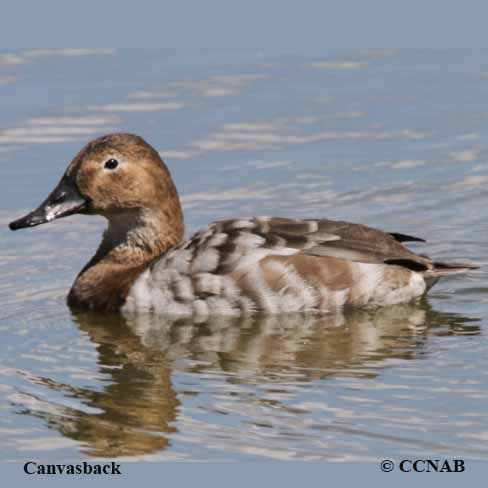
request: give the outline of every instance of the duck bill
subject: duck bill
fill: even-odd
[[[83,213],[87,208],[88,204],[88,200],[81,195],[73,182],[64,176],[56,187],[42,204],[37,208],[26,215],[10,223],[9,228],[13,230],[36,226],[57,219],[78,213]]]

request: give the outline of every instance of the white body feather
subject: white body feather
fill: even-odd
[[[409,272],[409,277],[401,287],[388,280],[393,266],[379,263],[343,262],[352,276],[351,285],[338,290],[326,283],[320,286],[308,280],[293,265],[275,257],[291,257],[300,253],[302,249],[295,247],[288,247],[282,238],[276,246],[265,245],[267,240],[253,230],[257,227],[257,220],[240,220],[232,222],[233,235],[228,234],[216,223],[199,232],[190,240],[169,252],[138,277],[130,290],[122,310],[127,313],[144,312],[181,316],[200,315],[237,315],[261,311],[274,314],[292,312],[311,312],[315,311],[337,313],[348,305],[367,308],[409,302],[423,295],[426,289],[425,281],[421,273],[402,269],[402,273]],[[270,287],[265,273],[279,277],[279,286]],[[327,263],[338,258],[316,257],[317,266],[327,267]],[[312,232],[317,230],[316,222],[308,222]],[[231,250],[226,250],[221,247],[232,242]]]

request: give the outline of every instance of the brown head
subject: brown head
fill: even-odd
[[[90,142],[76,155],[58,184],[48,197],[39,207],[20,219],[10,223],[10,228],[14,230],[37,225],[77,213],[102,215],[109,220],[109,228],[105,238],[123,241],[123,233],[134,229],[146,227],[151,230],[148,240],[161,241],[162,248],[177,244],[182,240],[184,231],[183,218],[177,191],[167,168],[157,152],[139,136],[131,134],[117,133],[100,137]]]

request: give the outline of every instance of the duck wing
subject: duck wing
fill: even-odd
[[[302,254],[311,256],[336,258],[355,262],[398,265],[416,271],[424,271],[433,268],[433,262],[428,257],[417,255],[402,245],[401,241],[421,239],[401,234],[391,234],[359,224],[323,219],[256,218],[216,221],[208,228],[196,234],[192,240],[197,239],[199,249],[206,247],[202,239],[210,245],[215,242],[217,234],[222,236],[220,245],[216,246],[221,255],[219,271],[224,272],[231,270],[246,255],[254,254],[255,260],[272,255],[287,255]]]

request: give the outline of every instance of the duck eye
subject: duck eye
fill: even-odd
[[[115,169],[118,165],[118,161],[115,159],[111,158],[105,162],[104,167],[107,169]]]

